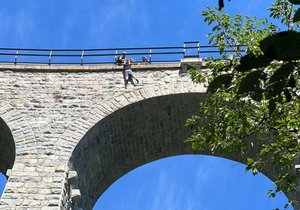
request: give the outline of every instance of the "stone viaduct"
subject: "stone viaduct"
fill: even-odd
[[[4,65],[0,67],[0,171],[9,178],[0,201],[0,209],[58,210],[63,209],[92,209],[99,196],[115,181],[129,171],[149,162],[166,157],[193,153],[188,145],[182,142],[190,132],[182,126],[188,117],[197,112],[197,104],[205,98],[205,89],[203,85],[193,84],[188,75],[181,72],[181,63],[176,64],[160,64],[138,65],[134,67],[135,75],[140,81],[136,87],[129,85],[125,90],[122,67],[116,66],[70,66]],[[291,199],[300,200],[299,192],[286,195]],[[241,161],[233,154],[224,158]],[[268,170],[264,173],[271,178],[275,171]]]

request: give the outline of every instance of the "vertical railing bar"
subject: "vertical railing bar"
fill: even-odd
[[[49,53],[49,56],[48,65],[51,65],[52,52],[52,48]]]
[[[186,56],[186,44],[184,42],[183,47],[183,52],[185,58]]]
[[[198,57],[200,57],[200,42],[198,42],[197,46],[198,44]]]
[[[84,49],[82,49],[81,58],[81,65],[83,65],[84,53]]]
[[[19,50],[16,51],[16,52],[14,64],[16,65],[17,64],[17,60],[19,52]]]
[[[116,50],[115,55],[116,53],[115,58],[115,64],[117,64],[118,52],[118,50]]]
[[[150,53],[149,58],[149,62],[151,65],[152,61],[152,49],[150,49],[149,53],[150,51],[149,55]]]

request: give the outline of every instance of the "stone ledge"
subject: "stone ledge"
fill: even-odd
[[[5,71],[38,72],[102,72],[121,71],[123,70],[123,66],[111,65],[96,65],[92,66],[84,65],[83,66],[77,65],[12,65],[7,64],[3,65],[0,65],[0,71]],[[136,64],[132,65],[132,69],[136,70],[137,71],[141,71],[157,69],[162,70],[177,70],[179,69],[181,65],[180,63],[175,63],[169,64],[163,63],[165,64]]]

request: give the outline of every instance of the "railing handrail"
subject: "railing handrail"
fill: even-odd
[[[218,53],[217,47],[208,45],[200,46],[199,41],[190,41],[184,42],[183,46],[168,46],[160,47],[162,46],[151,47],[111,48],[79,49],[48,49],[44,48],[40,49],[34,48],[0,48],[0,63],[17,64],[46,64],[50,65],[54,64],[63,64],[67,65],[72,64],[79,65],[110,64],[115,63],[115,58],[124,51],[127,52],[126,56],[149,56],[149,61],[154,63],[159,62],[179,62],[181,58],[177,57],[180,55],[184,57],[198,57],[202,54]],[[99,59],[103,59],[96,61],[87,61],[84,59],[92,59],[90,58]],[[71,61],[71,59],[75,59],[79,57],[78,62]],[[46,60],[41,60],[45,57],[49,58]],[[188,51],[192,51],[192,55],[188,53]],[[232,52],[232,50],[225,50],[228,52]],[[112,57],[108,60],[106,57]],[[107,60],[103,60],[104,57]]]
[[[136,47],[130,48],[126,47],[116,48],[89,48],[83,49],[75,48],[71,49],[49,48],[4,48],[6,47],[2,48],[0,46],[0,50],[4,50],[15,51],[17,50],[22,51],[48,51],[48,52],[52,50],[53,52],[56,51],[60,51],[62,52],[67,51],[65,52],[72,51],[76,51],[81,52],[82,50],[87,51],[112,51],[119,50],[117,51],[128,50],[145,50],[154,49],[152,50],[161,49],[196,49],[199,47],[197,46],[185,46],[187,47],[179,46],[164,46],[162,47]],[[217,48],[217,46],[207,45],[200,45],[200,48]],[[235,45],[235,47],[238,46],[245,47],[244,45]],[[186,44],[189,43],[196,43],[194,42],[185,42]],[[225,48],[230,46],[224,46]]]

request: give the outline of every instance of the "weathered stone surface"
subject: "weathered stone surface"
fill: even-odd
[[[68,179],[68,183],[71,185],[75,184],[77,180],[77,172],[75,171],[69,171]]]
[[[197,104],[205,97],[203,85],[194,85],[187,74],[179,74],[180,64],[162,64],[160,65],[140,65],[134,66],[134,73],[140,82],[137,86],[129,85],[125,90],[122,68],[117,66],[0,66],[0,171],[4,173],[9,169],[8,181],[0,201],[0,209],[36,209],[43,210],[78,209],[91,209],[98,198],[105,189],[118,178],[136,167],[157,159],[169,156],[183,154],[192,154],[190,147],[182,142],[188,134],[188,130],[182,128],[186,118],[197,111]],[[298,195],[288,195],[293,198]]]
[[[81,198],[81,194],[79,189],[71,189],[71,196],[72,202],[77,203],[79,203]]]

